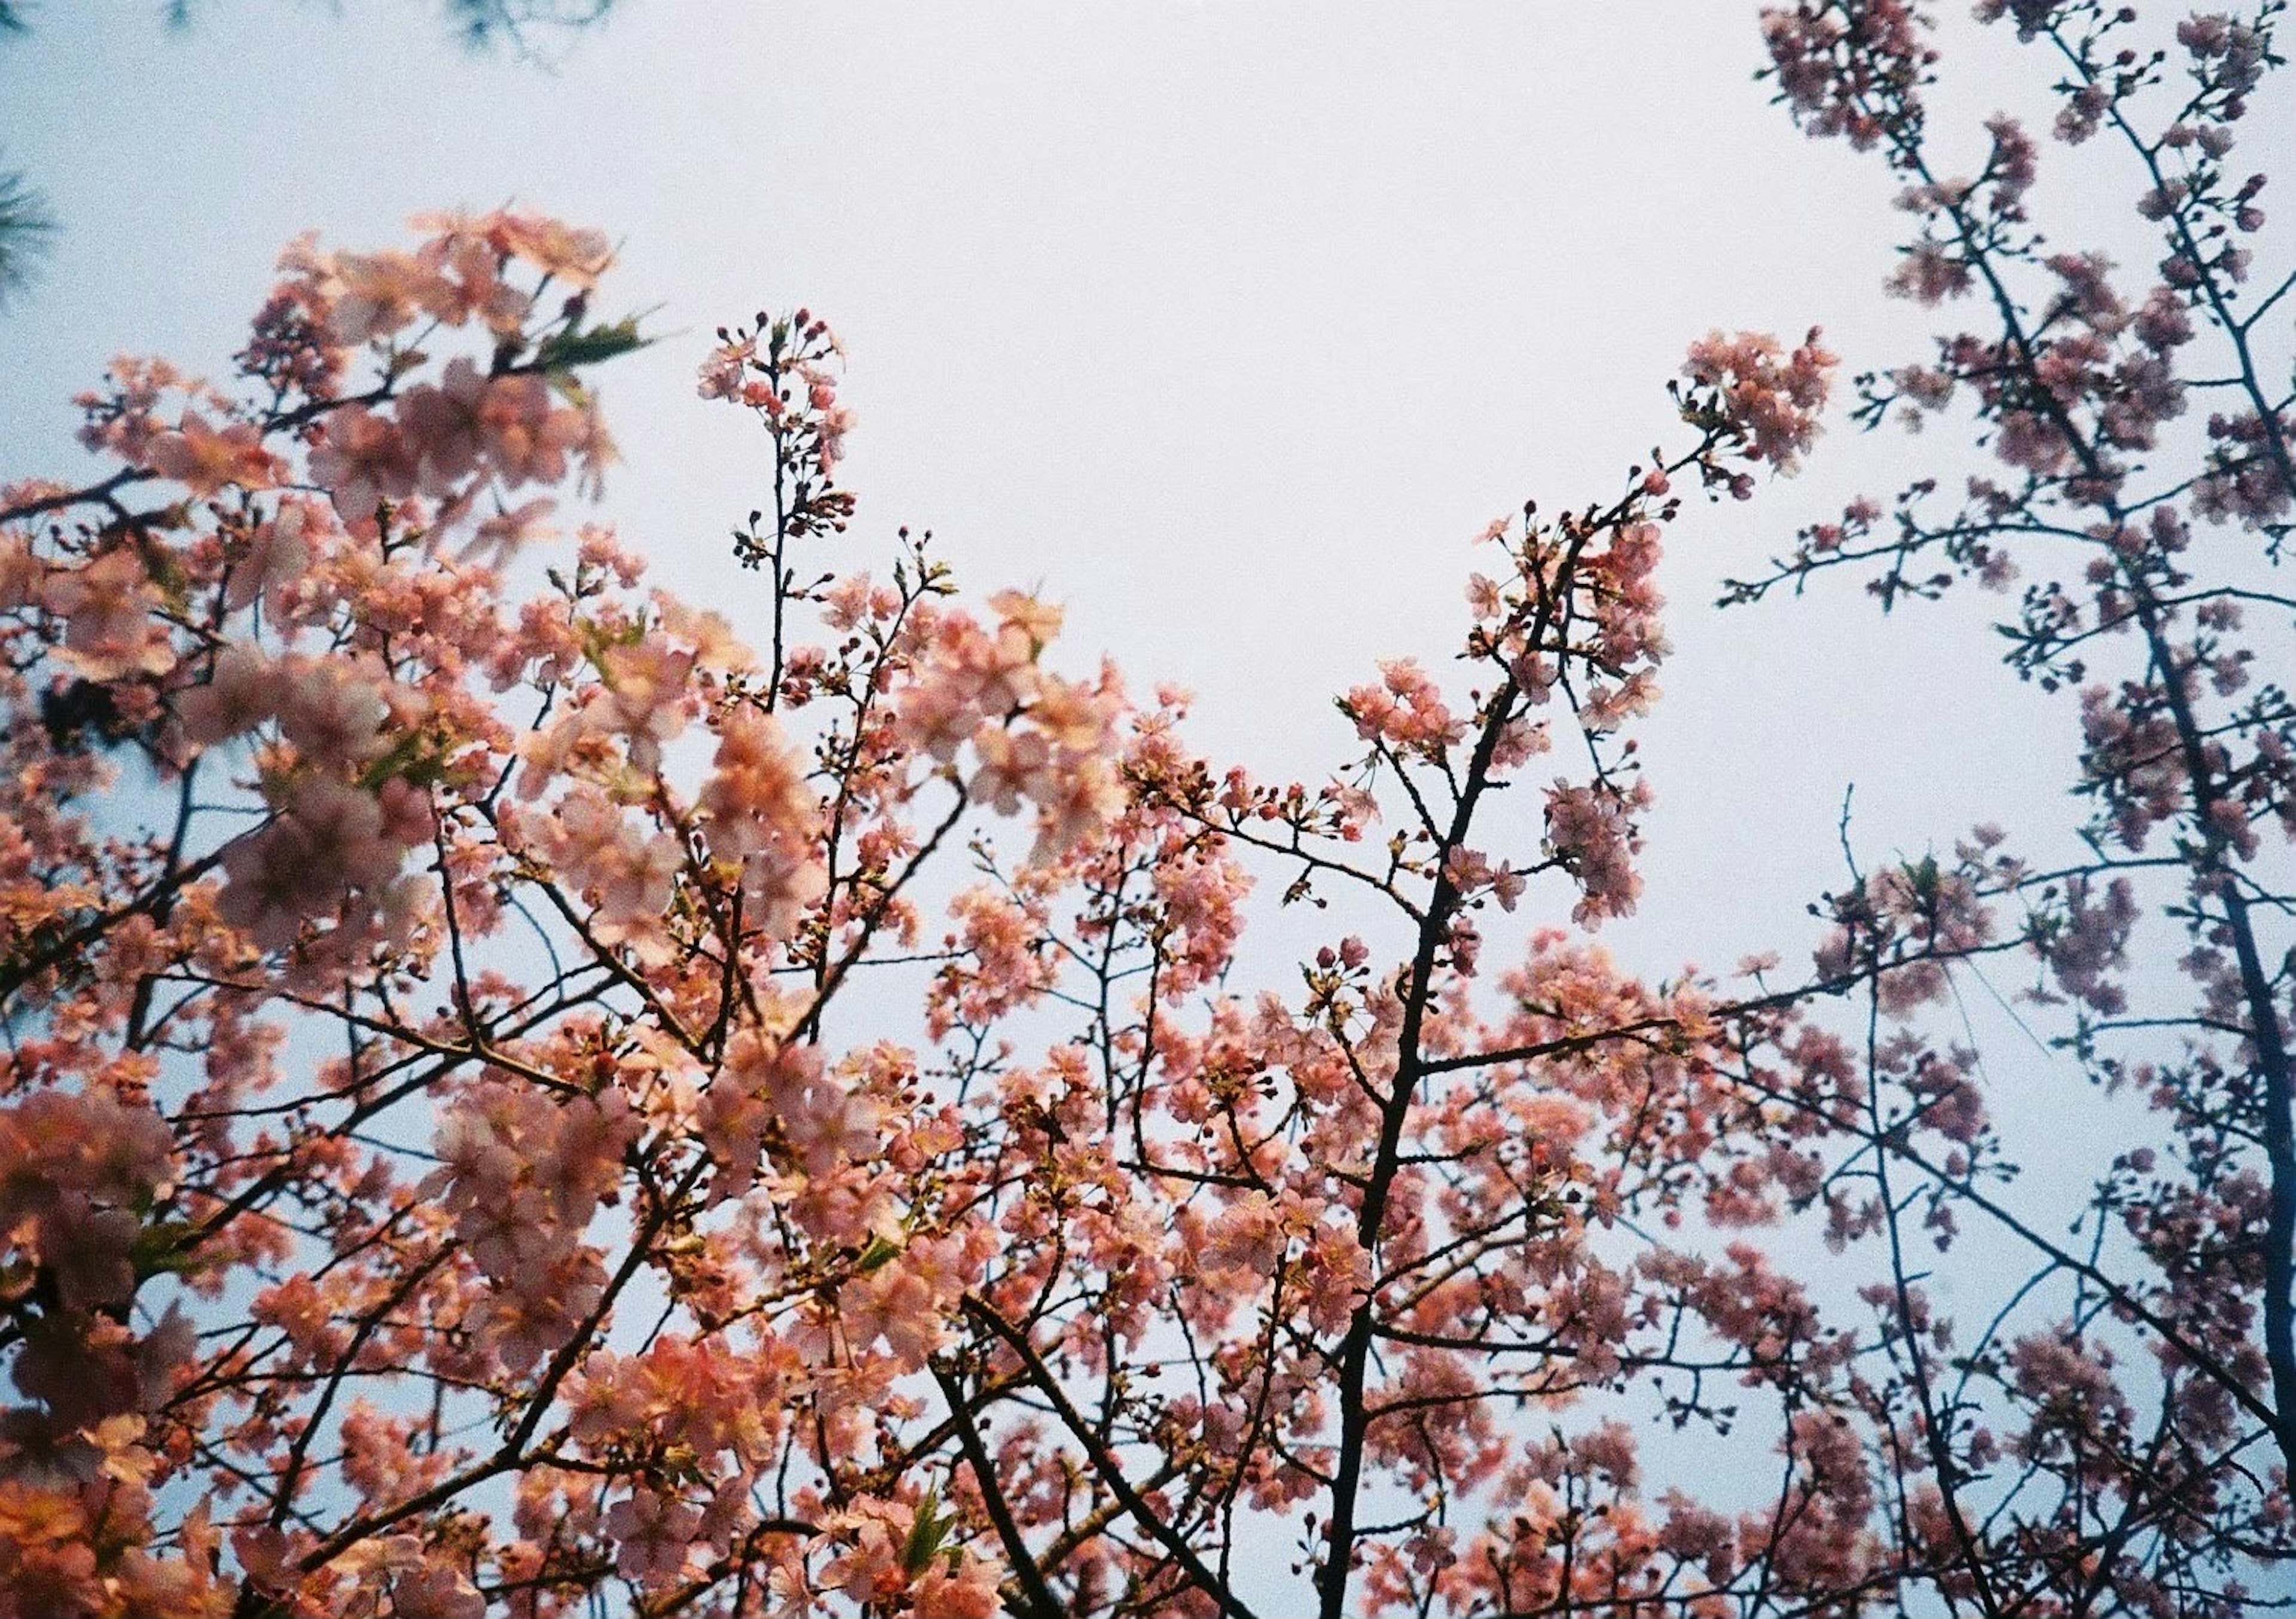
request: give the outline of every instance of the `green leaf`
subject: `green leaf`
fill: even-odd
[[[138,1232],[129,1254],[131,1266],[139,1281],[155,1275],[185,1269],[193,1263],[192,1255],[180,1250],[184,1240],[194,1232],[193,1222],[183,1220],[164,1220],[145,1225]]]
[[[426,786],[437,781],[443,761],[430,735],[418,729],[403,733],[389,751],[369,764],[358,777],[358,786],[372,793],[394,778],[402,778],[417,786]]]
[[[955,1520],[938,1517],[938,1491],[929,1490],[918,1502],[912,1527],[902,1549],[902,1565],[905,1572],[913,1576],[922,1574],[940,1549]]]
[[[637,315],[631,315],[615,323],[570,328],[545,338],[537,348],[531,366],[537,370],[555,373],[595,364],[650,346],[655,339],[639,335]]]

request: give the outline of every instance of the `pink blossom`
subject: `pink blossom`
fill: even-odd
[[[1769,462],[1782,472],[1793,472],[1820,430],[1820,416],[1828,397],[1836,356],[1821,346],[1816,328],[1790,355],[1777,339],[1763,333],[1742,332],[1729,338],[1718,331],[1693,345],[1684,371],[1695,384],[1718,390],[1728,424],[1750,442],[1749,459]]]
[[[644,1489],[615,1503],[606,1514],[605,1531],[617,1543],[616,1566],[623,1576],[644,1587],[657,1588],[679,1575],[685,1566],[701,1513],[685,1504]]]
[[[333,411],[324,421],[322,442],[310,456],[311,478],[329,491],[343,520],[357,527],[371,525],[381,503],[405,501],[414,493],[419,477],[414,452],[391,421],[359,405]]]
[[[196,411],[185,411],[176,429],[155,434],[144,447],[144,462],[154,472],[184,485],[195,498],[207,498],[232,485],[251,492],[274,487],[281,479],[282,465],[264,446],[255,427],[234,422],[220,429],[215,429]]]

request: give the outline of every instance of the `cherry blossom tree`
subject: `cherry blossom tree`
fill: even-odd
[[[1890,1272],[1875,1295],[1898,1484],[1953,1569],[1943,1593],[1976,1611],[2241,1612],[2289,1599],[2288,1573],[2245,1590],[2243,1563],[2284,1558],[2296,1434],[2296,1309],[2291,1309],[2296,1199],[2289,1011],[2296,972],[2289,668],[2292,597],[2278,575],[2296,506],[2289,272],[2259,273],[2265,177],[2237,160],[2270,133],[2249,117],[2276,69],[2281,1],[2165,22],[2092,0],[1982,0],[1976,20],[2022,45],[2054,84],[2053,138],[2124,177],[2141,262],[2126,271],[2100,249],[2049,242],[2034,222],[2044,144],[2009,114],[1985,122],[1973,175],[1948,167],[1969,135],[1931,126],[1936,52],[1916,6],[1805,3],[1765,19],[1779,95],[1806,130],[1876,154],[1914,226],[1890,290],[1953,315],[1929,356],[1860,378],[1860,423],[1921,429],[1975,457],[1920,454],[1921,472],[1890,499],[1858,502],[1728,596],[1742,602],[1839,568],[1861,572],[1885,609],[1967,582],[2019,595],[2001,631],[2018,676],[2078,698],[2083,854],[2067,863],[2020,860],[1995,828],[1980,829],[1948,862],[1864,876],[1832,900],[1838,930],[1821,960],[1863,980],[1865,1116],[1857,1192],[1833,1193],[1835,1226],[1885,1234]],[[2056,1042],[2112,1100],[2123,1137],[2070,1226],[2016,1207],[2008,1145],[1978,1124],[1942,1159],[1911,1143],[1906,1123],[1958,1110],[1972,1054],[1924,1029],[1915,1005],[1948,987],[1945,967],[1917,960],[2003,945],[2038,954],[2044,975],[2031,999],[2070,1008]],[[1961,1223],[1992,1254],[2021,1249],[2032,1264],[1981,1330],[1947,1320],[1919,1276]]]
[[[1852,874],[1808,969],[1644,983],[1602,951],[1600,924],[1635,908],[1644,782],[1632,734],[1667,649],[1653,576],[1667,527],[1810,453],[1836,361],[1819,337],[1709,336],[1672,386],[1672,440],[1596,495],[1492,523],[1450,658],[1390,660],[1337,699],[1351,752],[1324,781],[1268,783],[1189,750],[1185,698],[1063,657],[1057,607],[1014,591],[970,603],[927,537],[871,552],[836,471],[851,423],[836,339],[803,309],[720,331],[698,392],[760,430],[759,503],[734,533],[757,594],[713,612],[645,586],[642,557],[575,510],[615,460],[593,373],[646,339],[600,311],[606,239],[520,212],[423,219],[404,249],[291,249],[225,384],[128,357],[79,403],[102,477],[0,488],[0,705],[9,748],[0,855],[0,1616],[88,1615],[1203,1615],[2244,1614],[2284,1600],[2296,1402],[2287,1268],[2296,1198],[2285,1043],[2289,712],[2242,614],[2269,617],[2292,492],[2271,283],[2250,273],[2256,189],[2224,167],[2281,7],[2181,27],[2171,55],[2118,54],[2135,21],[2087,4],[1994,6],[2000,26],[2062,57],[2062,139],[2115,132],[2146,169],[2140,209],[2169,236],[2159,286],[2123,294],[2101,260],[2045,253],[2024,218],[2038,145],[2005,119],[1977,181],[1932,174],[1922,19],[1891,0],[1814,0],[1767,19],[1780,91],[1805,124],[1879,152],[1910,192],[1905,291],[1986,311],[1930,360],[1862,380],[1862,419],[1937,416],[2008,467],[1822,523],[1738,599],[1863,563],[1885,601],[2041,571],[2012,626],[2014,668],[2079,694],[2094,859],[2044,871],[1987,830],[1944,861]],[[1956,979],[1990,959],[2032,963],[2079,1059],[2151,1121],[2079,1209],[2027,1214],[1971,1055],[1931,1024]],[[1243,921],[1275,902],[1310,905],[1330,936],[1305,960],[1253,958]],[[1950,1321],[1930,1279],[1949,1264],[1996,1280],[1985,1319]],[[2205,437],[2174,425],[2194,390],[2223,396]]]

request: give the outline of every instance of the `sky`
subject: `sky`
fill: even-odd
[[[1919,315],[1880,295],[1898,223],[1879,163],[1798,136],[1761,84],[1757,7],[1734,0],[1310,5],[1258,0],[826,6],[627,0],[601,29],[550,44],[550,64],[460,50],[421,0],[211,0],[188,31],[162,27],[152,0],[45,4],[31,38],[0,50],[0,147],[47,192],[64,228],[40,282],[0,319],[0,433],[12,471],[73,472],[69,398],[123,348],[220,371],[286,240],[308,228],[345,247],[399,242],[409,214],[512,200],[608,229],[623,246],[601,310],[643,310],[663,342],[599,378],[625,455],[607,509],[670,585],[742,615],[761,594],[730,562],[726,534],[758,500],[759,442],[735,415],[695,401],[691,373],[718,323],[802,303],[828,316],[847,343],[858,520],[827,565],[882,562],[901,524],[928,529],[972,588],[1032,585],[1069,609],[1066,657],[1113,653],[1140,691],[1170,680],[1195,691],[1197,745],[1267,776],[1319,778],[1350,750],[1329,698],[1397,654],[1439,665],[1456,644],[1474,534],[1532,496],[1552,510],[1613,493],[1628,464],[1680,434],[1662,388],[1707,329],[1825,330],[1854,370],[1917,353]],[[1611,932],[1620,953],[1659,973],[1808,936],[1803,904],[1841,875],[1835,822],[1853,782],[1867,854],[1942,846],[1980,818],[2068,822],[2034,761],[2068,757],[2067,716],[1994,668],[1982,603],[1882,623],[1845,583],[1812,601],[1717,614],[1714,589],[1862,490],[1891,487],[1896,452],[1838,425],[1808,474],[1739,506],[1693,506],[1674,534],[1666,574],[1677,650],[1644,748],[1656,790],[1644,914]],[[1970,75],[1972,110],[2027,71],[1995,35]]]

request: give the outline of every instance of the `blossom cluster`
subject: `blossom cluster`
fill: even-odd
[[[1763,333],[1711,334],[1692,345],[1685,372],[1694,384],[1719,391],[1724,421],[1748,441],[1747,458],[1792,472],[1816,437],[1837,358],[1822,346],[1815,328],[1789,353],[1778,340]]]

